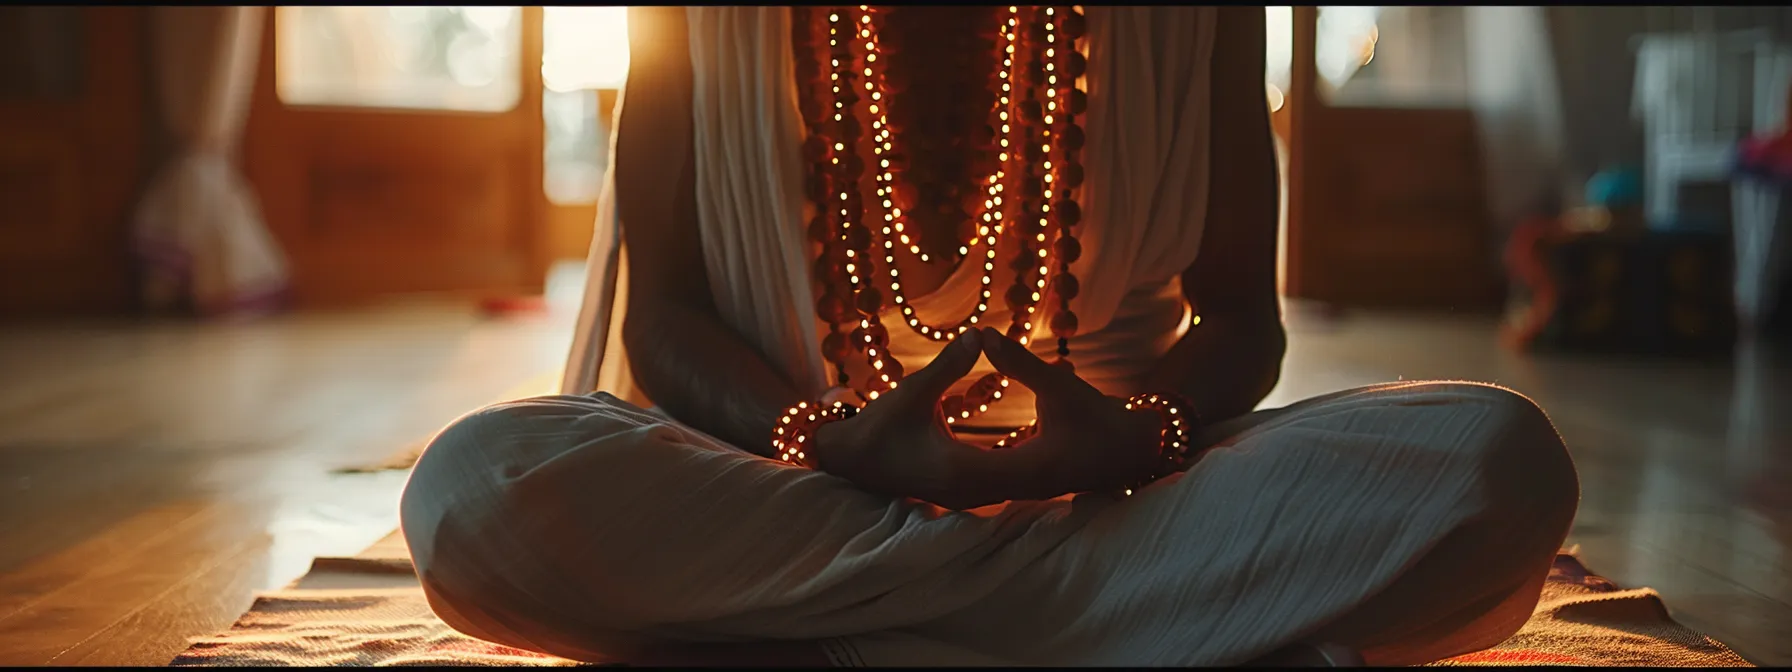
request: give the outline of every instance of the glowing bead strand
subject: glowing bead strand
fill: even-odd
[[[879,319],[888,298],[871,282],[876,269],[870,252],[876,241],[863,219],[863,208],[851,214],[848,224],[849,254],[854,256],[848,269],[856,291],[855,306],[861,316],[858,327],[852,334],[853,346],[862,350],[872,370],[866,393],[867,399],[875,399],[883,392],[895,388],[902,376],[902,366],[887,351],[887,332]],[[847,92],[837,104],[844,116],[842,122],[848,144],[843,146],[857,166],[865,165],[858,159],[858,92],[851,82],[863,73],[863,87],[868,105],[882,112],[882,96],[871,76],[876,44],[872,17],[868,6],[862,5],[848,17],[846,8],[839,8],[830,15],[831,29],[844,36],[834,38],[846,45],[846,55],[838,57],[837,67],[847,84],[842,87]],[[873,121],[873,145],[880,164],[872,168],[879,181],[878,200],[887,204],[891,195],[883,180],[890,167],[885,152],[889,137],[887,121],[880,118]],[[857,196],[862,172],[848,169],[852,191]],[[862,63],[853,63],[853,53],[862,49]]]
[[[823,343],[823,355],[840,367],[839,381],[848,383],[843,362],[851,351],[862,351],[873,372],[866,385],[868,399],[896,386],[902,375],[901,364],[888,354],[888,333],[879,320],[887,301],[900,309],[910,329],[931,340],[946,341],[977,325],[993,297],[994,260],[1003,234],[1016,236],[1015,281],[1004,298],[1012,311],[1008,336],[1027,344],[1055,256],[1062,257],[1062,245],[1045,245],[1050,235],[1066,228],[1054,209],[1075,216],[1076,206],[1067,189],[1054,186],[1066,178],[1060,155],[1074,157],[1054,136],[1057,113],[1068,96],[1082,95],[1073,82],[1057,87],[1059,9],[1009,7],[1000,24],[998,94],[982,138],[995,140],[998,161],[982,183],[983,207],[963,229],[970,237],[957,251],[968,258],[972,246],[984,247],[979,299],[973,313],[949,328],[923,324],[904,295],[896,255],[899,247],[928,261],[898,204],[896,179],[901,160],[886,110],[889,103],[875,15],[869,5],[821,10],[827,14],[829,73],[833,110],[814,115],[804,157],[822,166],[807,186],[821,216],[810,224],[810,237],[822,247],[813,275],[824,288],[816,309],[831,328]],[[1011,383],[1004,377],[991,373],[974,382],[966,394],[947,397],[940,402],[950,423],[987,411]],[[867,222],[859,184],[867,167],[873,171],[875,202],[871,207],[884,219],[874,227]],[[888,297],[870,279],[878,272],[871,248],[882,245]],[[861,119],[869,118],[873,166],[860,159]],[[1023,46],[1027,49],[1026,106],[1018,105],[1016,88]],[[1015,175],[1023,179],[1019,204],[1006,197]],[[840,332],[851,320],[859,323],[848,335]],[[865,101],[870,116],[861,116],[857,103]],[[1054,333],[1067,309],[1054,316]],[[1062,341],[1058,363],[1067,364]],[[1042,107],[1038,91],[1047,89]],[[1029,37],[1021,41],[1023,24]]]
[[[793,463],[813,468],[815,464],[808,454],[808,449],[812,447],[808,439],[825,423],[852,418],[861,409],[838,401],[828,405],[811,405],[804,401],[787,410],[775,425],[772,443],[774,453],[780,461]]]
[[[1049,266],[1049,254],[1044,248],[1043,237],[1049,226],[1044,214],[1047,209],[1044,199],[1050,196],[1049,156],[1051,137],[1049,126],[1042,123],[1037,92],[1048,64],[1044,60],[1046,43],[1034,38],[1027,43],[1029,56],[1027,65],[1030,81],[1018,106],[1020,118],[1007,120],[1020,130],[1020,146],[1014,157],[1024,166],[1018,173],[1022,181],[1020,217],[1009,230],[1016,239],[1015,280],[1003,298],[1010,307],[1011,321],[1007,334],[1025,346],[1030,340],[1031,318],[1040,300]],[[953,424],[985,412],[1001,398],[1010,381],[998,373],[991,373],[974,382],[963,395],[953,395],[942,400],[941,407],[948,423]],[[1043,15],[1035,8],[1029,26],[1037,32],[1047,29],[1050,9]],[[1010,47],[1003,60],[1008,74],[1018,70],[1016,55]],[[1018,7],[1010,7],[1011,16],[1005,27],[1014,32],[1020,31]]]
[[[922,323],[902,290],[901,273],[895,258],[899,247],[928,260],[907,230],[903,211],[895,203],[895,188],[891,162],[897,155],[884,101],[885,94],[883,66],[877,65],[880,47],[869,6],[860,6],[862,31],[866,38],[865,74],[871,91],[869,110],[873,116],[872,150],[878,163],[873,170],[882,220],[880,227],[884,266],[888,276],[892,302],[897,306],[909,328],[922,336],[935,341],[946,341],[974,327],[986,311],[992,298],[994,267],[1003,216],[1003,198],[1006,155],[1001,157],[993,174],[982,179],[985,197],[976,234],[959,248],[960,254],[967,257],[973,245],[984,247],[983,271],[980,276],[979,299],[971,313],[956,324],[942,328]],[[992,113],[992,124],[1001,124],[1000,145],[1005,149],[1009,144],[1006,121],[1009,115],[1012,68],[1005,66],[999,77],[1003,91]],[[1015,38],[1012,19],[1003,24],[1002,41],[1011,53]],[[1010,7],[1010,14],[1018,13],[1018,7]]]
[[[805,182],[806,193],[814,209],[807,231],[809,239],[821,247],[811,275],[822,291],[816,302],[817,313],[830,327],[821,347],[824,357],[836,367],[836,383],[844,388],[851,385],[845,364],[852,349],[845,332],[853,316],[849,303],[849,290],[838,289],[847,282],[846,229],[835,213],[838,203],[836,186],[842,181],[840,159],[834,148],[836,142],[829,130],[834,124],[822,108],[824,98],[832,101],[834,96],[822,94],[822,67],[816,55],[819,46],[809,12],[824,11],[803,7],[793,7],[800,107],[810,129],[802,150],[810,170]],[[837,91],[838,76],[830,71],[828,79]],[[829,51],[830,58],[838,59],[836,43]]]
[[[1080,154],[1084,139],[1083,131],[1075,122],[1075,115],[1081,113],[1087,104],[1076,84],[1086,69],[1086,62],[1077,42],[1086,31],[1086,23],[1079,7],[1065,7],[1062,32],[1050,21],[1046,26],[1047,57],[1056,60],[1046,65],[1047,105],[1045,120],[1048,126],[1058,121],[1060,132],[1055,145],[1057,162],[1055,180],[1059,195],[1052,218],[1058,235],[1055,245],[1058,274],[1051,280],[1052,292],[1059,302],[1048,326],[1057,340],[1058,364],[1071,367],[1069,341],[1078,332],[1078,321],[1070,303],[1080,292],[1080,284],[1070,266],[1081,256],[1081,246],[1072,229],[1080,223],[1081,211],[1071,192],[1083,181]],[[1047,8],[1048,16],[1057,14],[1057,8]],[[1049,200],[1053,195],[1049,189],[1045,194]],[[1045,281],[1042,273],[1041,284],[1043,289]]]

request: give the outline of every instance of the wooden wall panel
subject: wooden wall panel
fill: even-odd
[[[70,83],[35,96],[28,87],[10,87],[0,98],[0,319],[70,314],[113,314],[130,312],[135,305],[135,272],[128,246],[128,221],[148,168],[145,164],[146,124],[145,7],[7,7],[1,17],[20,20],[0,33],[27,32],[14,45],[37,42],[35,49],[62,49],[76,61]],[[51,23],[77,27],[72,34],[59,33],[53,42],[17,12],[66,12]],[[7,49],[7,60],[43,57]],[[0,66],[23,67],[14,61]]]

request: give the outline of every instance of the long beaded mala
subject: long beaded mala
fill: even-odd
[[[1012,317],[1005,334],[1026,345],[1046,296],[1057,299],[1047,325],[1057,341],[1056,365],[1072,368],[1069,344],[1079,326],[1071,304],[1081,287],[1070,266],[1082,255],[1076,232],[1082,215],[1074,193],[1084,180],[1080,154],[1085,136],[1076,119],[1087,110],[1087,95],[1077,84],[1087,67],[1078,43],[1087,31],[1081,7],[1006,7],[995,44],[1001,65],[990,86],[997,92],[977,144],[996,153],[993,169],[975,179],[970,192],[983,196],[975,217],[965,217],[959,231],[961,263],[982,263],[980,297],[969,315],[943,328],[920,321],[905,295],[896,256],[904,252],[929,262],[926,245],[900,205],[903,193],[897,179],[910,168],[895,144],[887,63],[879,36],[881,12],[864,6],[792,9],[800,105],[809,133],[802,152],[810,169],[804,187],[816,213],[807,228],[808,238],[820,248],[812,273],[820,291],[816,313],[830,327],[822,343],[823,357],[836,367],[839,387],[852,388],[846,364],[855,354],[863,356],[873,372],[863,384],[863,398],[870,400],[897,386],[904,371],[888,351],[889,333],[881,318],[889,307],[897,308],[906,327],[926,338],[943,343],[977,326],[991,304],[999,244],[1005,233],[1015,239],[1014,282],[1002,295]],[[849,417],[858,409],[844,403],[811,406],[805,401],[781,417],[772,443],[782,460],[809,464],[804,444],[819,424]],[[1162,448],[1169,468],[1185,457],[1191,419],[1182,401],[1163,394],[1134,396],[1126,407],[1152,408],[1164,417]],[[948,424],[970,419],[1000,400],[1011,381],[996,372],[979,378],[963,393],[940,400]],[[997,447],[1013,446],[1036,431],[1036,421],[1006,437]],[[868,209],[859,187],[867,170],[873,175],[874,198]],[[868,124],[872,157],[867,162],[859,148]],[[881,260],[888,293],[871,283]],[[1020,197],[1007,199],[1013,186]],[[815,55],[826,53],[825,67]]]

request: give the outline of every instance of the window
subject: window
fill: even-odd
[[[1332,105],[1403,107],[1449,106],[1467,105],[1464,41],[1464,16],[1461,7],[1396,6],[1324,6],[1318,8],[1315,60],[1320,94]],[[1268,7],[1266,17],[1267,45],[1266,77],[1272,109],[1290,84],[1292,52],[1293,21],[1291,7]]]
[[[427,6],[376,7],[364,6],[281,6],[276,9],[276,86],[280,100],[293,105],[399,108],[477,112],[501,112],[514,108],[520,97],[521,7]]]
[[[614,96],[599,92],[620,89],[626,77],[629,63],[626,7],[544,7],[542,78],[544,83],[543,116],[545,127],[544,188],[550,201],[557,204],[595,203],[608,162],[610,110],[601,102],[614,102]]]

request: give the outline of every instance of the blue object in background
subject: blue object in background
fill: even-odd
[[[1641,171],[1633,167],[1626,166],[1606,169],[1594,175],[1587,183],[1585,200],[1588,205],[1613,209],[1629,207],[1642,207],[1642,178]]]

